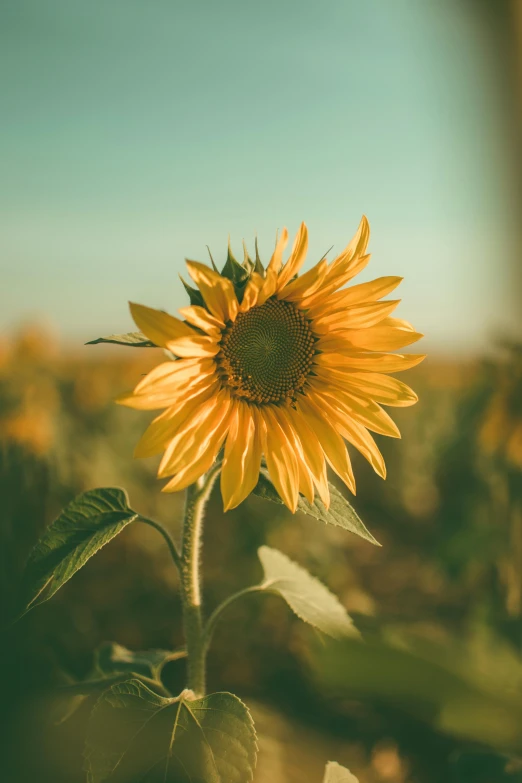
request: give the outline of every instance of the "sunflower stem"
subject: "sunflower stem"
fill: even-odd
[[[219,462],[200,480],[187,488],[185,507],[181,556],[181,588],[184,632],[187,650],[187,687],[199,696],[205,695],[206,681],[205,652],[203,632],[203,622],[201,600],[200,559],[204,513],[213,485],[221,467]]]

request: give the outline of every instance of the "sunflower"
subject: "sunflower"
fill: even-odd
[[[368,265],[369,223],[364,216],[353,240],[330,264],[325,258],[299,277],[308,248],[307,225],[301,224],[287,262],[282,261],[289,234],[283,230],[265,272],[257,251],[254,263],[246,251],[243,265],[235,260],[230,250],[222,273],[199,262],[187,261],[188,271],[197,288],[186,285],[192,304],[179,310],[183,319],[131,302],[132,318],[149,341],[167,350],[173,358],[154,368],[120,403],[136,409],[165,409],[150,425],[136,447],[135,457],[147,457],[163,452],[157,477],[170,479],[162,490],[172,492],[188,487],[211,468],[223,447],[221,487],[225,511],[238,506],[256,486],[263,457],[271,479],[287,508],[295,512],[300,492],[312,503],[315,490],[327,508],[330,500],[327,477],[328,464],[354,494],[355,483],[346,441],[362,453],[381,477],[385,478],[385,463],[370,432],[400,438],[399,430],[382,406],[410,406],[418,399],[406,384],[388,375],[416,366],[425,356],[389,353],[422,338],[407,321],[390,317],[399,300],[383,300],[403,279],[390,276],[346,288],[342,288]]]
[[[502,457],[507,465],[517,470],[522,470],[522,344],[514,343],[506,343],[498,346],[503,355],[497,364],[486,366],[488,378],[494,382],[494,390],[489,399],[478,434],[479,442],[484,452],[490,456],[495,455]]]

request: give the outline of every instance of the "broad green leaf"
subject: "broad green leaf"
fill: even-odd
[[[313,651],[312,666],[318,686],[322,692],[337,699],[378,700],[383,704],[394,706],[442,734],[479,746],[493,748],[518,755],[522,754],[522,701],[520,697],[520,662],[514,655],[512,667],[502,657],[498,658],[487,648],[487,658],[476,657],[475,644],[451,643],[447,638],[444,644],[425,642],[419,650],[416,638],[383,626],[377,638],[370,639],[363,645],[349,639],[329,644],[318,644]],[[502,686],[497,673],[501,666],[505,667],[502,677],[509,675]]]
[[[147,348],[152,347],[158,347],[143,334],[140,332],[132,332],[124,334],[112,335],[95,339],[86,343],[86,345],[92,345],[102,343],[109,343],[131,347]]]
[[[312,504],[300,494],[299,497],[297,510],[313,517],[323,522],[340,527],[361,537],[375,545],[380,546],[379,542],[373,537],[349,502],[333,484],[329,483],[331,499],[330,508],[327,510],[321,500],[317,496]],[[283,505],[282,501],[274,486],[265,472],[261,471],[258,483],[252,492],[259,497]]]
[[[195,700],[190,691],[185,691],[176,699],[158,696],[137,680],[129,680],[112,687],[101,696],[91,715],[85,751],[89,783],[248,783],[252,780],[257,750],[255,730],[248,709],[237,697],[228,693],[217,693]]]
[[[23,575],[21,593],[22,601],[21,614],[52,597],[99,549],[115,537],[127,525],[139,516],[129,507],[127,495],[121,488],[101,488],[82,493],[65,508],[57,519],[49,525],[31,552]]]
[[[520,760],[509,756],[485,749],[483,750],[473,750],[453,753],[450,760],[452,775],[451,780],[457,783],[522,783],[522,764]]]
[[[258,551],[264,572],[264,581],[260,584],[261,589],[276,593],[283,597],[293,611],[303,620],[330,636],[340,638],[348,636],[355,637],[360,635],[348,614],[337,598],[318,580],[310,575],[306,570],[292,561],[285,555],[277,550],[263,545]]]
[[[134,652],[114,642],[103,643],[95,652],[95,671],[100,675],[108,675],[122,673],[143,675],[159,680],[163,666],[169,661],[184,657],[184,653],[158,649]]]
[[[325,773],[323,780],[323,783],[359,783],[358,779],[344,767],[343,767],[336,762],[329,762],[326,766]]]

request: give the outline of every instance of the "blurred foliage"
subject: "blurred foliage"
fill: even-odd
[[[520,741],[522,613],[522,347],[503,344],[494,361],[471,364],[431,359],[410,373],[421,400],[413,409],[393,411],[404,439],[378,439],[388,466],[388,480],[383,483],[357,454],[353,455],[358,490],[354,506],[383,548],[377,548],[343,530],[253,497],[225,516],[217,491],[210,502],[204,548],[205,603],[210,612],[224,597],[262,578],[256,550],[263,544],[277,548],[318,576],[343,601],[366,641],[352,643],[337,657],[300,624],[277,596],[250,595],[230,608],[215,633],[209,675],[210,690],[230,690],[251,704],[262,740],[256,783],[321,781],[327,758],[346,766],[364,783],[439,783],[443,781],[491,783],[520,780]],[[156,460],[133,461],[132,449],[151,416],[115,406],[111,399],[129,388],[157,361],[156,351],[135,351],[108,346],[86,347],[71,356],[36,326],[0,346],[0,492],[2,499],[0,565],[3,619],[10,617],[27,553],[46,526],[77,493],[99,486],[124,486],[133,505],[178,535],[183,495],[163,495],[155,475]],[[102,550],[49,601],[4,632],[2,643],[4,747],[2,755],[5,781],[83,782],[81,754],[90,696],[68,721],[57,725],[57,688],[92,671],[94,650],[110,639],[132,650],[175,649],[182,644],[176,574],[160,535],[150,527],[130,526]],[[184,688],[183,660],[172,660],[163,667],[164,679],[173,690]]]

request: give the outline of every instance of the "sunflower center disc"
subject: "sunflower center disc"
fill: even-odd
[[[306,318],[291,303],[271,298],[259,307],[255,307],[245,313],[239,313],[235,321],[225,329],[221,342],[221,351],[217,358],[223,381],[237,396],[256,403],[274,403],[294,400],[295,393],[305,384],[313,359],[315,339]]]

